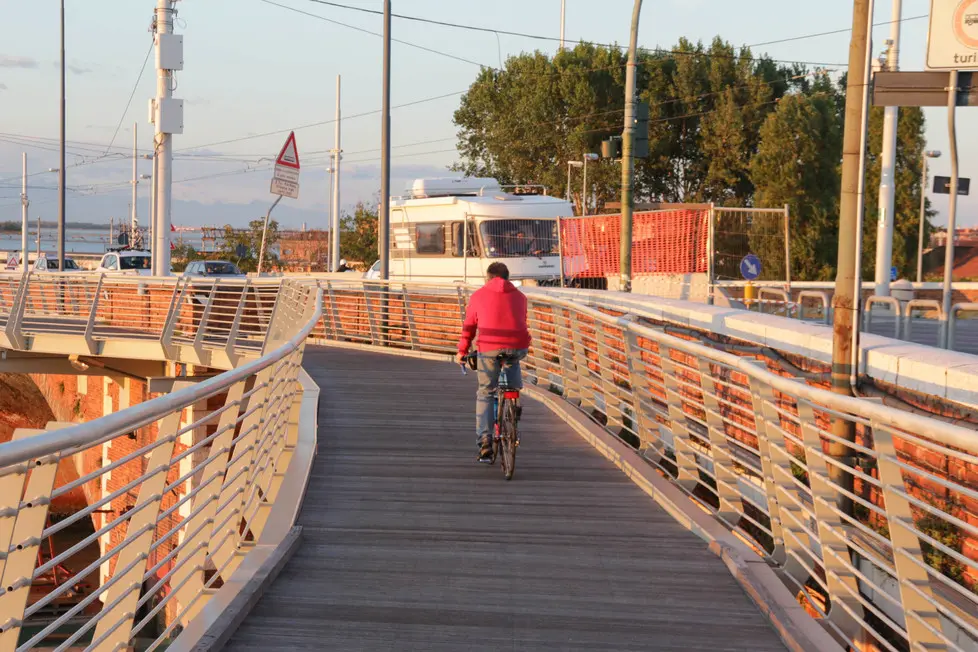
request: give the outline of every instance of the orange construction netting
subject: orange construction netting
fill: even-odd
[[[708,263],[708,237],[710,213],[709,209],[677,209],[633,213],[632,275],[636,276],[662,274],[681,274],[706,272]],[[620,234],[621,214],[567,218],[560,221],[565,274],[572,277],[611,277],[620,274]]]

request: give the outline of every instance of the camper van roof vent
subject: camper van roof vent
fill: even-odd
[[[495,194],[502,190],[497,180],[490,178],[440,178],[416,179],[407,187],[407,196],[413,199],[440,197],[474,195],[478,196]]]

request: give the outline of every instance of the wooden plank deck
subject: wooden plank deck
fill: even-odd
[[[522,441],[514,481],[506,483],[498,466],[488,467],[475,463],[474,424],[474,374],[464,377],[454,365],[366,352],[308,347],[304,365],[322,389],[318,456],[300,519],[304,532],[300,548],[227,646],[237,652],[276,650],[731,650],[760,652],[785,649],[772,627],[704,543],[677,524],[613,466],[542,405],[525,400]]]

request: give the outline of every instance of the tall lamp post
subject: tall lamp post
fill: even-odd
[[[65,72],[66,67],[65,52],[65,0],[61,0],[60,5],[60,166],[58,170],[59,203],[58,224],[58,271],[64,271],[65,244],[65,230],[66,192],[65,177],[66,159],[65,154],[66,132],[66,95]]]
[[[599,155],[595,153],[585,153],[583,156],[583,179],[582,202],[582,214],[587,216],[589,208],[587,196],[587,165],[589,160],[593,161],[598,159]]]
[[[935,150],[924,151],[922,162],[921,195],[919,221],[918,246],[917,257],[917,270],[916,279],[918,283],[922,283],[923,277],[922,271],[923,265],[922,259],[924,244],[923,246],[926,217],[926,200],[927,184],[928,158],[939,158],[942,152]]]
[[[572,201],[571,182],[571,168],[581,168],[585,166],[585,162],[579,161],[567,161],[568,168],[567,173],[566,200],[570,203]],[[581,214],[584,215],[584,198],[582,195],[582,207]]]

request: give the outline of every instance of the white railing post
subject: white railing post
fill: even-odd
[[[840,489],[829,480],[828,464],[840,464],[839,460],[832,460],[824,453],[814,411],[809,403],[798,399],[797,408],[805,450],[805,456],[821,557],[821,564],[825,571],[826,586],[831,604],[829,619],[852,639],[858,636],[861,628],[854,615],[863,613],[858,599],[859,591],[857,579],[853,571],[849,547],[844,535],[846,524],[836,504]]]
[[[176,597],[181,609],[180,621],[186,623],[193,619],[206,603],[207,596],[202,594],[204,587],[204,568],[212,539],[211,535],[218,508],[218,499],[220,495],[235,432],[235,428],[240,412],[245,383],[240,381],[229,388],[224,405],[226,409],[220,414],[216,435],[209,447],[209,460],[202,471],[198,486],[203,487],[193,499],[192,514],[184,528],[186,535],[182,550],[176,559],[178,567],[171,579],[171,586],[175,587]]]
[[[104,279],[104,273],[100,273],[86,326],[84,337],[89,350],[90,354],[96,355],[100,349],[94,339],[94,333]]]
[[[229,331],[225,349],[229,357],[232,357],[236,348],[237,339],[239,335],[242,320],[247,302],[248,293],[251,285],[250,279],[246,278],[243,283],[242,290]]]
[[[414,350],[420,349],[420,340],[416,323],[414,317],[408,290],[407,285],[402,285],[402,293],[405,317],[406,325],[409,335],[411,348]]]
[[[220,283],[220,279],[215,279],[208,294],[207,302],[202,311],[195,335],[193,345],[194,349],[198,350],[198,356],[203,346],[205,336],[207,332],[207,326],[218,289]]]
[[[575,405],[580,405],[582,401],[581,382],[580,376],[577,368],[574,333],[569,309],[554,307],[555,331],[557,335],[558,354],[563,386],[563,399]]]
[[[942,632],[941,620],[935,606],[937,602],[926,567],[927,563],[922,553],[920,539],[916,529],[910,502],[906,496],[907,490],[898,458],[891,431],[873,422],[872,427],[874,447],[877,453],[878,468],[890,538],[893,549],[893,560],[899,587],[900,601],[904,614],[910,649],[943,650],[950,649],[945,639],[934,632]]]
[[[342,330],[342,322],[337,307],[337,303],[332,283],[328,279],[325,283],[329,302],[329,308],[328,312],[329,316],[332,334],[332,339],[336,340],[340,340]]]
[[[626,349],[625,354],[629,372],[629,377],[636,434],[640,442],[640,450],[645,451],[651,448],[659,457],[664,454],[657,434],[653,434],[652,425],[654,421],[647,413],[645,402],[645,397],[649,392],[649,383],[642,357],[642,350],[639,343],[637,334],[629,328],[630,323],[623,323],[634,321],[634,316],[619,318],[626,338]]]
[[[730,527],[737,527],[744,511],[738,484],[738,477],[734,470],[734,460],[731,449],[726,437],[726,427],[721,411],[721,405],[716,396],[722,386],[714,381],[710,361],[704,358],[698,358],[698,363],[703,405],[709,438],[717,493],[719,503],[718,516],[727,522]]]
[[[0,479],[3,489],[8,490],[0,500],[9,505],[8,512],[0,520],[3,524],[0,534],[2,579],[0,577],[0,621],[0,649],[13,650],[18,642],[32,582],[32,576],[37,560],[41,537],[46,521],[60,455],[26,464],[8,477]],[[40,434],[44,430],[16,429],[12,438],[17,440]],[[29,468],[30,474],[24,488],[24,481]]]
[[[190,282],[178,277],[175,284],[170,306],[160,338],[160,342],[162,347],[169,357],[176,357],[171,355],[172,341],[176,326],[180,319],[180,313],[183,300]]]
[[[615,371],[612,362],[611,347],[607,342],[608,335],[604,333],[602,323],[595,322],[595,340],[597,348],[598,366],[604,397],[604,411],[607,421],[607,427],[613,431],[623,428],[623,424],[621,389],[616,381]]]
[[[682,389],[676,375],[676,364],[671,357],[671,350],[660,341],[658,344],[660,365],[666,392],[670,424],[674,440],[674,452],[678,475],[676,481],[690,493],[701,482],[696,456],[696,452],[690,440],[688,421],[683,405]]]
[[[15,296],[14,303],[11,308],[5,328],[5,335],[11,346],[15,349],[22,350],[26,348],[26,338],[22,331],[22,323],[26,308],[31,275],[29,271],[24,273]]]
[[[129,640],[151,547],[156,536],[157,522],[177,433],[180,427],[181,411],[167,415],[160,421],[158,443],[150,455],[142,484],[126,532],[126,541],[116,560],[115,573],[124,573],[103,595],[103,611],[96,626],[92,648],[100,652],[113,652],[126,644]]]
[[[223,579],[229,578],[240,562],[238,555],[239,546],[242,536],[241,527],[248,481],[255,462],[256,450],[261,434],[260,430],[271,369],[266,369],[256,376],[245,410],[247,415],[241,424],[239,438],[234,444],[234,454],[228,466],[218,502],[219,510],[211,537],[214,547],[211,553],[211,559]]]

